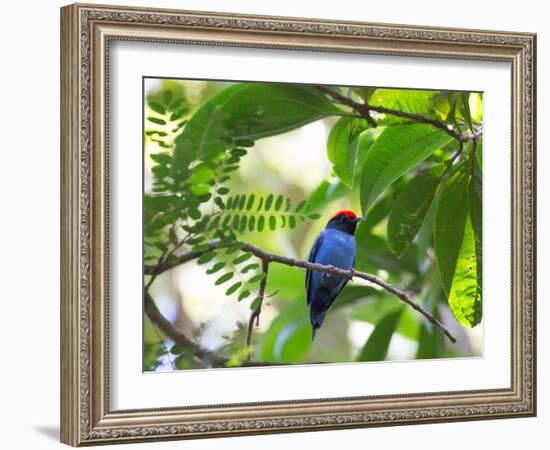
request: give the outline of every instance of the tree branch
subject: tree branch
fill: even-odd
[[[260,282],[259,289],[257,298],[260,300],[257,306],[252,312],[249,319],[247,333],[246,343],[247,347],[251,345],[252,333],[255,320],[256,322],[256,326],[259,326],[259,319],[265,294],[265,290],[267,282],[267,278],[269,265],[269,261],[265,259],[262,259],[262,270],[265,274],[264,278]],[[249,357],[250,360],[250,354]]]
[[[213,367],[227,367],[229,359],[221,356],[216,353],[204,348],[181,332],[174,327],[160,312],[148,291],[145,291],[144,298],[144,308],[145,312],[149,318],[159,329],[164,335],[187,350],[197,358],[209,364]],[[256,366],[268,366],[283,365],[283,364],[263,362],[259,361],[243,361],[241,366],[251,367]]]
[[[260,248],[249,244],[244,244],[241,250],[245,252],[249,252],[261,259],[264,264],[268,264],[274,262],[293,267],[298,267],[313,270],[324,273],[337,274],[352,280],[355,277],[363,279],[381,287],[395,296],[421,314],[453,343],[457,342],[454,337],[443,324],[436,319],[432,314],[417,303],[405,292],[371,274],[357,271],[354,269],[347,270],[332,266],[327,266],[278,255],[267,252]],[[212,241],[209,246],[209,249],[202,252],[190,252],[179,255],[178,260],[164,265],[161,271],[164,271],[195,258],[206,252],[219,247],[221,245],[220,241]],[[145,273],[151,275],[158,274],[159,267],[155,266],[145,266]]]
[[[379,106],[374,106],[367,103],[359,103],[326,86],[316,86],[319,91],[329,96],[336,101],[353,109],[372,124],[372,118],[370,114],[371,111],[391,115],[408,119],[418,123],[429,124],[443,131],[461,142],[465,142],[477,139],[482,133],[482,127],[480,127],[472,133],[466,132],[462,133],[458,133],[449,127],[446,123],[421,115]]]

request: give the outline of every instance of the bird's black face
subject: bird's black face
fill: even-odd
[[[347,214],[338,214],[330,219],[330,220],[327,224],[326,229],[336,229],[351,235],[354,235],[358,222],[363,219],[360,217],[353,217]]]

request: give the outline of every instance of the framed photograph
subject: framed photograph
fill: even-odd
[[[61,9],[62,166],[61,441],[74,446],[96,444],[532,416],[536,414],[535,288],[536,284],[535,133],[536,38],[535,34],[393,25],[73,4]]]

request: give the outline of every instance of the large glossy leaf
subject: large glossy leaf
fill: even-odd
[[[304,360],[311,346],[311,331],[308,325],[309,321],[309,313],[305,301],[287,303],[270,325],[268,329],[265,333],[256,349],[257,358],[266,361],[290,362],[299,359]],[[294,353],[291,347],[293,342],[301,344]],[[303,334],[307,332],[307,337]]]
[[[358,150],[358,143],[355,139],[358,134],[366,128],[366,122],[348,117],[341,117],[332,128],[327,141],[327,155],[333,166],[335,172],[345,185],[352,189],[353,186]]]
[[[199,155],[211,154],[224,150],[226,143],[224,140],[227,136],[228,131],[224,126],[224,119],[227,115],[224,111],[223,106],[230,97],[242,89],[243,85],[235,85],[225,89],[205,103],[197,110],[186,124],[184,130],[176,139],[172,165],[175,172],[181,173],[187,168],[187,164]]]
[[[478,299],[476,305],[476,314],[481,317],[482,313],[482,260],[482,202],[482,188],[481,173],[476,165],[472,179],[469,186],[469,207],[475,243],[476,267],[476,299]]]
[[[422,318],[421,323],[417,331],[417,335],[415,339],[418,343],[416,355],[416,359],[431,359],[445,356],[445,337],[433,324]],[[440,287],[436,279],[435,271],[431,271],[426,277],[429,285],[422,295],[423,299],[423,306],[431,312],[436,319],[440,320],[439,310],[438,305],[440,293]]]
[[[361,204],[364,215],[382,192],[396,180],[429,156],[436,150],[450,141],[453,138],[443,131],[428,125],[416,124],[414,125],[398,125],[386,128],[379,137],[368,152],[363,168],[361,186]]]
[[[391,339],[399,321],[403,309],[400,308],[389,313],[378,323],[361,350],[357,361],[383,361],[386,357]]]
[[[460,249],[449,296],[449,305],[454,315],[461,324],[472,327],[478,324],[481,320],[481,286],[478,285],[478,276],[480,265],[477,260],[475,238],[470,215],[468,215],[465,225],[463,241]]]
[[[386,108],[398,110],[415,114],[427,115],[434,110],[433,103],[433,98],[436,93],[433,91],[409,90],[385,89],[377,89],[371,96],[368,103],[373,106],[382,106]]]
[[[398,257],[402,256],[412,243],[421,226],[433,200],[442,175],[445,169],[445,165],[439,164],[422,171],[415,176],[400,193],[395,200],[389,217],[387,231],[389,244],[390,248]]]
[[[467,187],[468,183],[468,174],[462,165],[461,170],[457,170],[451,177],[446,180],[439,195],[436,207],[434,227],[434,247],[438,269],[444,293],[449,296],[458,258],[464,235],[464,231],[468,212],[465,206],[468,201]]]
[[[428,324],[422,323],[419,329],[417,341],[418,341],[418,345],[416,355],[416,359],[434,359],[442,356],[444,345],[443,337],[439,331],[433,327],[430,327]]]
[[[476,251],[476,242],[470,210],[470,184],[471,180],[469,166],[463,165],[461,169],[457,171],[445,182],[436,207],[434,238],[434,247],[438,269],[444,291],[447,295],[450,308],[456,318],[461,324],[471,327],[477,325],[481,320],[481,288],[478,284],[478,275],[481,265],[477,258]]]
[[[311,328],[307,318],[305,319],[293,321],[281,329],[276,338],[273,351],[275,360],[287,362],[303,362],[308,355],[311,344]]]
[[[229,87],[208,101],[195,112],[176,141],[174,156],[174,165],[176,169],[180,160],[186,161],[185,153],[191,152],[197,159],[204,159],[222,150],[232,142],[243,140],[255,140],[289,131],[311,122],[339,112],[337,108],[323,95],[309,86],[243,83]]]

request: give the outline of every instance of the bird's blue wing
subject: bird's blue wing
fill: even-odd
[[[310,252],[308,259],[309,262],[315,262],[315,258],[321,244],[323,237],[324,232],[321,232],[315,240]],[[305,284],[306,288],[306,297],[307,305],[310,305],[311,299],[311,282],[312,270],[307,269],[306,274]]]

